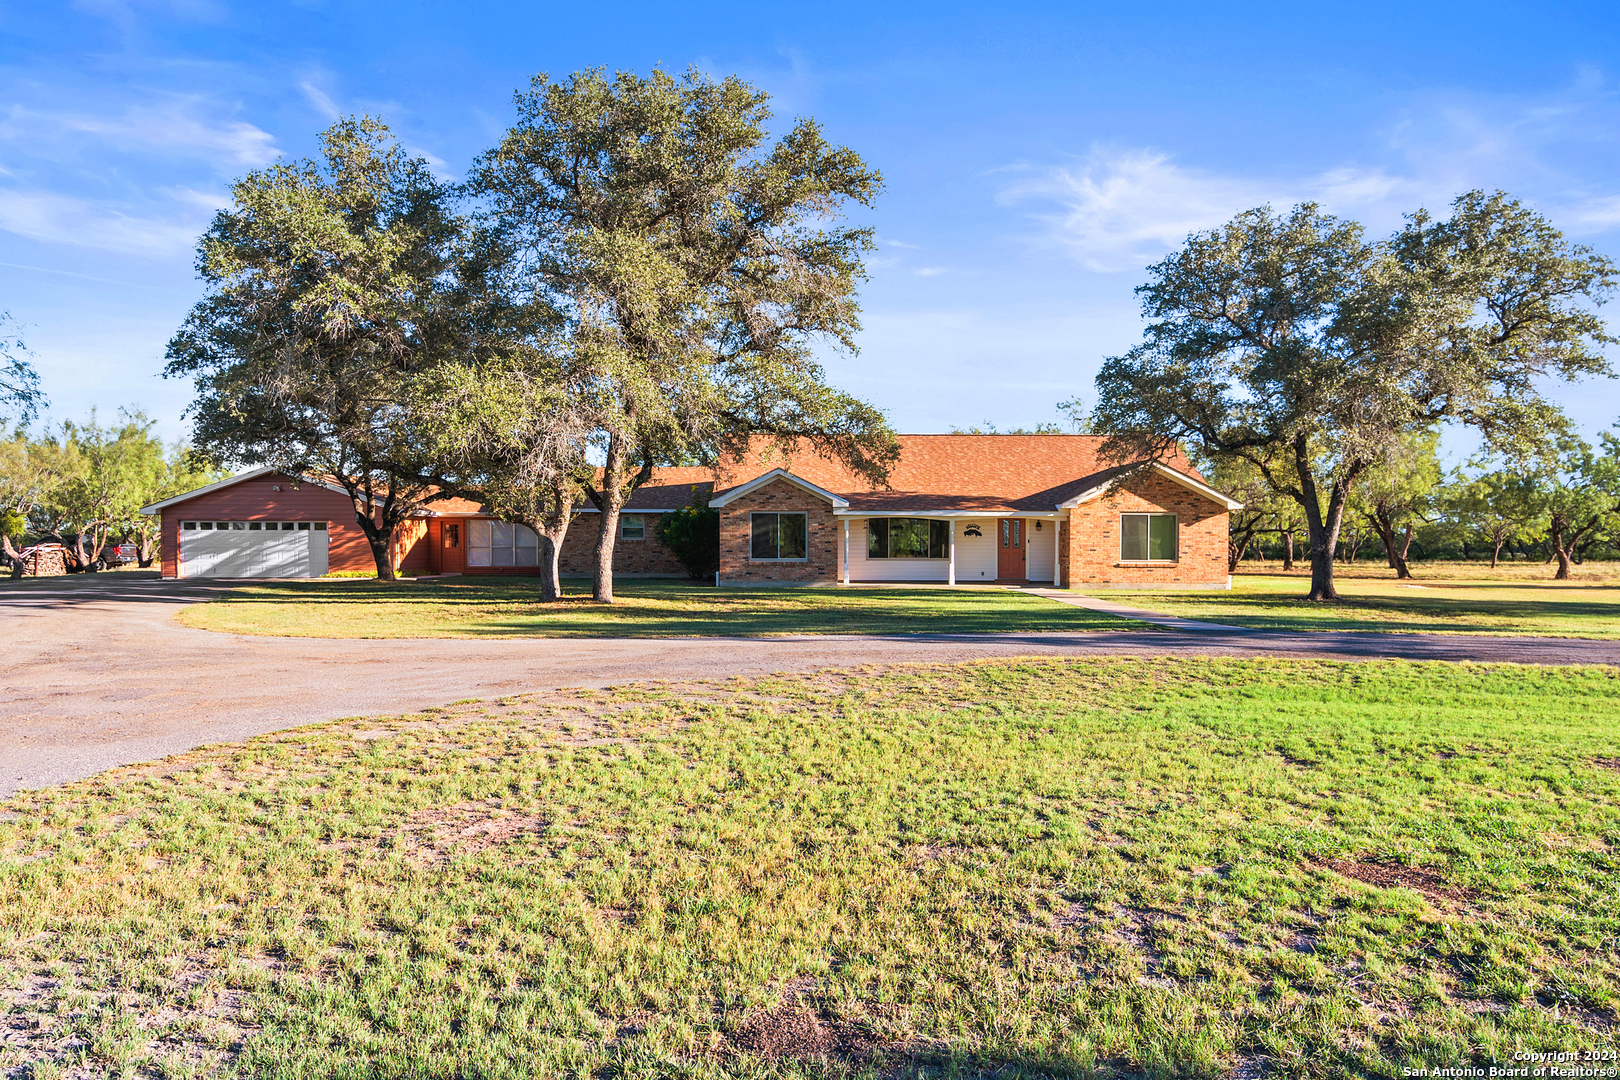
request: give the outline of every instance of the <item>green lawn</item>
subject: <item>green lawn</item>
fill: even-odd
[[[536,579],[501,580],[454,578],[424,583],[353,580],[289,581],[246,587],[223,599],[193,606],[180,615],[186,625],[223,632],[305,637],[392,638],[543,636],[550,637],[655,637],[724,635],[949,633],[1143,629],[1145,625],[1002,589],[850,588],[717,588],[655,580],[616,582],[613,606],[590,603],[588,585],[571,584],[584,592],[550,604],[538,601]]]
[[[1336,580],[1343,601],[1334,605],[1306,602],[1309,575],[1270,575],[1246,573],[1234,574],[1232,591],[1082,590],[1088,595],[1169,614],[1251,628],[1310,631],[1335,630],[1620,638],[1620,582],[1607,578],[1561,582],[1513,577],[1497,581],[1426,575],[1409,582],[1396,582],[1391,570],[1374,577],[1364,572]]]
[[[1397,1076],[1414,1065],[1509,1064],[1515,1052],[1620,1051],[1620,758],[1620,676],[1613,669],[1169,659],[982,663],[551,694],[302,729],[12,799],[0,814],[0,987],[8,1004],[0,1074],[403,1078],[941,1076]]]

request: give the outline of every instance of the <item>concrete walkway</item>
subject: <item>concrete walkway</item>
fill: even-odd
[[[603,686],[639,680],[717,678],[873,664],[963,661],[1004,657],[1179,656],[1506,661],[1540,664],[1620,664],[1620,641],[1371,633],[1285,633],[1237,629],[1144,613],[1163,626],[1139,632],[640,639],[343,640],[235,636],[187,628],[173,618],[185,606],[229,592],[230,583],[162,582],[151,574],[119,573],[0,584],[0,631],[8,645],[0,691],[0,798],[14,791],[67,782],[119,765],[150,760],[197,747],[329,719],[410,711],[470,698],[484,699],[561,686]],[[1090,600],[1062,593],[1061,602]]]

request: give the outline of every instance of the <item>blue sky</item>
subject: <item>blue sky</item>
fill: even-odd
[[[58,420],[139,404],[179,438],[190,386],[159,378],[164,344],[201,292],[192,272],[193,244],[236,177],[277,157],[309,154],[315,134],[341,112],[378,114],[447,177],[454,177],[511,122],[511,94],[538,70],[560,75],[589,66],[735,73],[769,91],[782,118],[808,114],[882,170],[888,188],[867,220],[877,231],[859,356],[827,356],[832,379],[884,408],[901,431],[935,431],[988,421],[1004,428],[1058,419],[1054,403],[1078,394],[1089,404],[1098,363],[1135,342],[1141,326],[1133,293],[1144,268],[1186,236],[1253,205],[1314,199],[1381,232],[1419,205],[1438,210],[1469,187],[1503,188],[1536,206],[1573,237],[1620,258],[1620,9],[1612,3],[1509,4],[741,4],[363,3],[332,0],[0,0],[0,305],[22,323]],[[1602,381],[1556,392],[1589,434],[1620,418],[1620,382]]]

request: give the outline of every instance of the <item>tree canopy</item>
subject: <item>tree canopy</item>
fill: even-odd
[[[514,302],[557,315],[556,351],[602,467],[586,493],[600,510],[595,596],[612,601],[612,554],[620,509],[658,461],[740,444],[761,434],[792,444],[803,438],[880,482],[898,451],[879,410],[828,385],[812,351],[819,342],[853,351],[859,315],[855,297],[872,231],[840,223],[845,204],[870,205],[882,181],[853,151],[829,143],[814,120],[799,119],[782,138],[769,141],[767,95],[735,78],[715,81],[693,71],[678,79],[657,69],[648,76],[585,71],[555,83],[542,74],[517,98],[518,120],[499,145],[478,160],[469,189],[480,202],[481,245]]]
[[[467,360],[478,347],[465,254],[468,224],[451,209],[451,191],[432,176],[424,159],[406,156],[380,121],[363,118],[341,120],[321,135],[322,160],[280,163],[250,174],[233,187],[233,206],[219,212],[199,246],[198,271],[210,289],[169,345],[167,375],[194,378],[200,394],[190,409],[196,448],[220,462],[273,466],[295,474],[327,477],[346,488],[384,580],[394,577],[392,542],[397,525],[445,485],[411,407],[421,397],[417,380],[449,356]]]
[[[1105,362],[1098,379],[1097,427],[1117,457],[1161,456],[1178,440],[1210,459],[1241,457],[1259,469],[1273,489],[1301,505],[1309,534],[1313,599],[1334,599],[1333,560],[1350,493],[1367,471],[1397,456],[1404,439],[1441,423],[1477,427],[1490,447],[1521,450],[1563,429],[1563,417],[1540,393],[1541,380],[1610,374],[1600,347],[1614,340],[1593,311],[1615,287],[1614,267],[1607,258],[1567,241],[1546,219],[1501,193],[1470,192],[1453,201],[1451,217],[1439,222],[1420,211],[1384,241],[1367,242],[1360,227],[1303,203],[1284,216],[1256,208],[1211,231],[1190,236],[1182,249],[1149,269],[1149,281],[1138,289],[1150,324],[1140,345]]]

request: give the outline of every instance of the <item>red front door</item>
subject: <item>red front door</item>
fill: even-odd
[[[999,550],[998,563],[998,579],[1007,580],[1025,580],[1027,576],[1025,562],[1025,540],[1022,519],[1000,519],[998,523]]]
[[[441,550],[440,573],[459,573],[465,570],[465,549],[467,521],[441,521]]]

